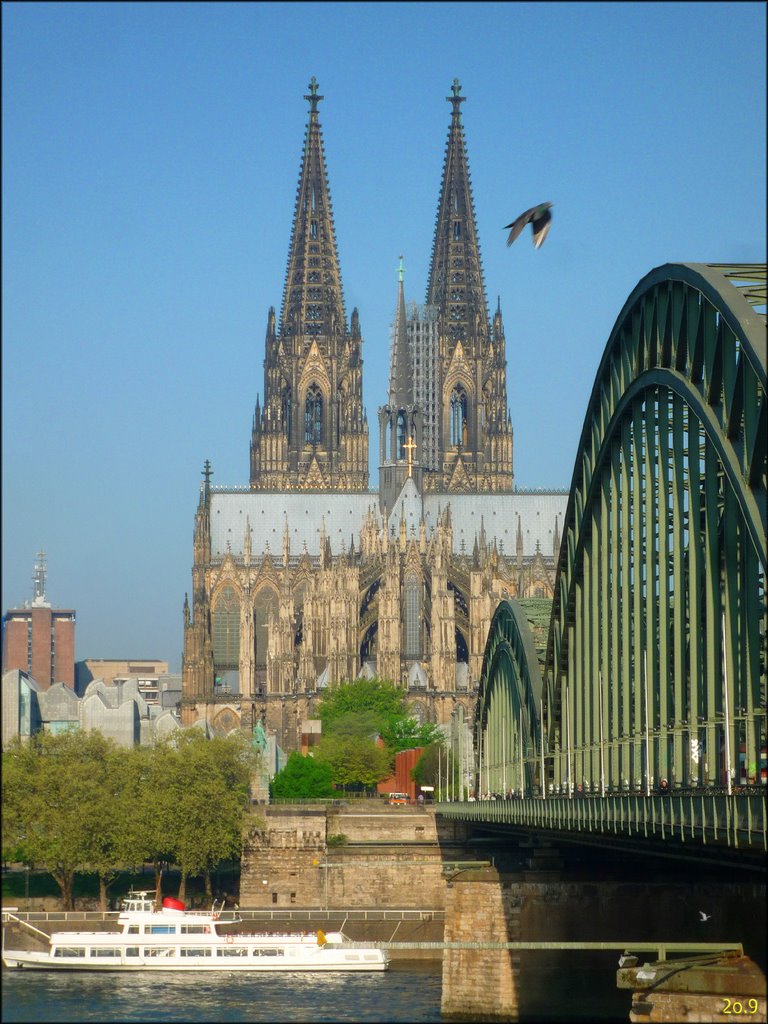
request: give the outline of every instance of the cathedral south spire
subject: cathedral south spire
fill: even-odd
[[[309,118],[306,126],[279,326],[270,310],[266,338],[264,368],[264,402],[252,431],[250,485],[252,490],[365,490],[368,485],[368,432],[362,402],[362,341],[357,310],[352,312],[352,329],[348,329],[318,106],[323,97],[313,76],[305,98],[309,103]]]
[[[479,343],[487,337],[488,314],[466,147],[461,116],[461,104],[465,102],[458,79],[454,79],[450,97],[446,97],[452,108],[438,207],[426,302],[438,309],[445,322],[447,333],[454,343],[459,340]]]
[[[461,110],[464,99],[458,79],[454,79],[450,95],[451,117],[442,176],[427,293],[427,307],[436,310],[438,326],[437,360],[434,375],[439,396],[439,410],[436,430],[440,451],[434,463],[436,472],[424,479],[428,489],[455,492],[512,491],[512,436],[507,409],[506,364],[500,308],[495,315],[493,329],[489,319]]]

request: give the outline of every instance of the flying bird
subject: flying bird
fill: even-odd
[[[712,915],[709,915],[704,912],[705,911],[699,910],[700,920],[702,922],[704,922],[710,919]]]
[[[530,221],[532,227],[534,247],[539,248],[542,244],[549,230],[552,217],[550,210],[553,204],[549,202],[545,202],[531,208],[515,219],[512,223],[505,226],[505,230],[511,228],[507,241],[509,247],[520,234]]]

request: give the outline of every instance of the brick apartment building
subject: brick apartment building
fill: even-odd
[[[74,689],[75,673],[75,611],[71,609],[53,609],[45,597],[45,553],[40,551],[35,567],[33,600],[24,606],[6,611],[3,617],[3,643],[2,666],[3,672],[18,669],[30,675],[45,690],[55,683],[64,683]]]

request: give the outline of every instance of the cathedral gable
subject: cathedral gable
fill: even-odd
[[[446,370],[444,391],[448,396],[457,383],[461,383],[470,393],[473,389],[473,376],[470,362],[467,358],[461,341],[458,341],[452,354]]]
[[[326,487],[326,482],[315,455],[313,455],[306,475],[302,487],[306,490],[322,490]]]
[[[461,453],[457,458],[449,481],[448,488],[451,492],[460,491],[472,491],[472,483],[468,474]]]

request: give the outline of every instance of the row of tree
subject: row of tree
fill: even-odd
[[[275,798],[329,798],[340,788],[371,789],[393,773],[395,753],[420,746],[426,750],[415,770],[415,778],[423,784],[432,783],[431,766],[437,763],[437,751],[443,740],[441,731],[432,723],[420,723],[410,712],[402,689],[384,680],[373,678],[340,683],[330,687],[324,694],[318,709],[322,730],[320,742],[312,749],[312,756],[304,757],[298,753],[291,754],[284,769],[273,778],[270,791]]]
[[[26,744],[16,739],[2,755],[2,839],[4,860],[21,861],[49,871],[60,888],[65,907],[72,908],[74,877],[82,871],[98,874],[101,908],[106,909],[109,888],[119,874],[147,862],[154,863],[159,898],[163,867],[174,864],[181,871],[180,897],[184,899],[188,877],[204,876],[207,896],[212,897],[211,874],[221,862],[241,857],[243,831],[250,802],[250,782],[260,759],[246,734],[238,732],[224,738],[206,739],[198,729],[185,730],[152,748],[122,748],[98,732],[39,733]],[[276,775],[270,789],[276,798],[329,797],[346,787],[370,789],[393,772],[395,752],[419,746],[426,750],[413,775],[420,784],[434,783],[443,734],[434,725],[419,723],[409,712],[402,689],[383,680],[362,679],[330,687],[319,704],[323,735],[311,758],[292,753],[284,770]]]
[[[154,865],[159,899],[163,867],[174,863],[181,872],[180,898],[184,898],[188,876],[204,876],[207,895],[212,896],[211,873],[220,862],[240,857],[243,829],[250,802],[250,781],[259,760],[247,737],[241,734],[207,740],[198,729],[184,730],[153,748],[122,748],[98,732],[39,733],[26,744],[15,740],[2,755],[2,833],[3,859],[18,860],[49,871],[59,886],[65,908],[72,908],[74,878],[79,871],[98,874],[101,909],[106,909],[109,887],[119,873],[151,861]]]

